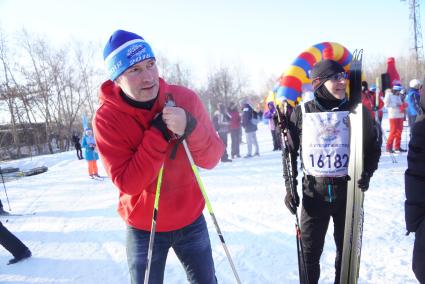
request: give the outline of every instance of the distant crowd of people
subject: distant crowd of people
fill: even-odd
[[[407,147],[403,148],[401,144],[403,129],[403,124],[406,119],[410,128],[411,129],[415,123],[417,116],[422,113],[420,105],[420,93],[422,89],[422,83],[417,79],[412,79],[409,83],[409,88],[405,88],[399,84],[395,84],[390,88],[380,91],[378,95],[376,93],[377,88],[373,84],[369,89],[366,81],[362,81],[362,103],[369,111],[374,118],[381,124],[382,123],[384,108],[386,109],[389,123],[389,134],[386,138],[386,151],[389,153],[407,152]]]
[[[247,153],[243,158],[249,158],[260,155],[260,151],[256,133],[258,129],[258,124],[262,119],[262,114],[261,110],[255,111],[248,100],[241,100],[240,107],[232,101],[227,108],[223,103],[219,103],[212,119],[214,127],[223,143],[225,147],[224,151],[221,157],[221,162],[232,162],[232,159],[239,158],[241,157],[240,152],[240,145],[242,141],[242,127],[245,133],[247,148]],[[227,152],[228,139],[229,133],[231,138],[231,159]]]

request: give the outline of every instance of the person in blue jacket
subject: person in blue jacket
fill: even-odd
[[[414,79],[409,82],[409,89],[406,96],[406,101],[408,105],[407,111],[408,117],[408,121],[410,129],[411,131],[416,119],[417,115],[423,113],[419,104],[420,98],[420,91],[422,87],[422,85],[420,81],[416,79]]]
[[[94,138],[92,129],[90,128],[86,128],[85,130],[85,134],[82,140],[82,147],[85,148],[85,157],[88,163],[88,169],[89,175],[91,178],[100,177],[98,173],[97,161],[99,157],[96,147],[96,143]]]

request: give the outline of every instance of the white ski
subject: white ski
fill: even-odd
[[[362,242],[363,225],[364,217],[363,203],[364,199],[364,194],[357,183],[361,176],[363,169],[363,106],[359,102],[354,112],[350,114],[350,150],[349,173],[350,179],[347,186],[347,200],[344,238],[340,282],[346,284],[353,284],[358,283]],[[360,84],[361,80],[361,58],[362,54],[354,53],[356,54],[351,65],[352,73],[358,73],[353,75],[354,77],[349,80],[357,81],[352,84]],[[353,92],[351,95],[361,95]]]

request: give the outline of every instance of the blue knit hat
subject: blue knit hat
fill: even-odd
[[[103,55],[109,74],[110,79],[113,81],[126,70],[139,62],[155,57],[149,44],[140,36],[136,34],[122,30],[118,30],[114,32],[105,46]]]
[[[398,85],[394,85],[393,88],[394,91],[399,91],[403,90],[403,87],[401,85],[397,84]]]

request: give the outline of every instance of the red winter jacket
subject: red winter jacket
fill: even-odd
[[[373,110],[376,105],[376,93],[372,93],[368,91],[369,92],[362,92],[362,103],[368,110],[373,118],[375,118],[375,114],[374,110]],[[378,108],[378,117],[381,118],[383,117],[383,112],[384,102],[381,97],[380,94],[378,100],[378,105],[377,110]]]
[[[157,219],[157,231],[162,232],[179,229],[192,223],[201,215],[205,205],[203,197],[183,147],[179,144],[175,159],[170,161],[170,154],[174,144],[174,139],[169,143],[164,139],[160,131],[150,126],[150,122],[157,113],[161,112],[164,106],[166,93],[171,93],[177,106],[181,107],[193,115],[197,122],[196,127],[186,140],[196,165],[203,168],[211,169],[218,163],[224,150],[223,144],[217,135],[201,101],[195,93],[188,89],[180,86],[168,85],[164,80],[160,79],[159,95],[151,110],[145,110],[133,107],[124,101],[120,95],[120,88],[111,81],[104,82],[100,89],[100,106],[94,117],[94,130],[98,149],[103,163],[108,174],[119,190],[118,212],[127,224],[135,228],[150,231],[151,225],[154,201],[158,174],[162,164],[164,163],[163,177]]]
[[[230,130],[240,129],[241,127],[241,117],[238,111],[236,110],[234,110],[230,112],[231,119],[230,120]]]

